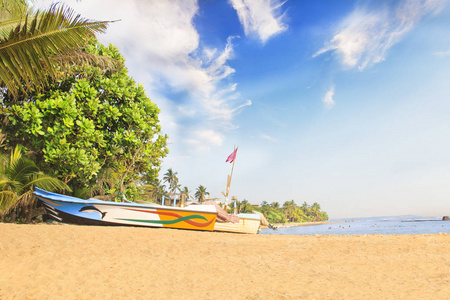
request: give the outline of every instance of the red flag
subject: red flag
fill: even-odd
[[[230,162],[231,163],[235,160],[236,156],[236,155],[238,148],[236,148],[228,157],[226,161],[226,162]]]

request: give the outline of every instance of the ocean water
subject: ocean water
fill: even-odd
[[[302,226],[287,228],[280,228],[276,230],[268,229],[263,229],[259,234],[278,235],[353,235],[376,234],[390,235],[393,234],[427,234],[450,233],[450,221],[442,221],[442,216],[438,217],[402,216],[395,216],[391,217],[381,217],[363,218],[347,219],[331,220],[325,224],[318,225]]]

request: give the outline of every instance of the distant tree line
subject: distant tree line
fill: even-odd
[[[227,209],[227,213],[232,213],[236,210],[237,213],[251,213],[255,211],[260,212],[263,214],[269,223],[310,222],[319,222],[328,220],[328,216],[326,212],[321,211],[320,204],[316,203],[316,202],[309,206],[306,201],[300,206],[297,205],[294,200],[286,201],[282,206],[277,202],[273,202],[269,205],[266,201],[262,202],[260,206],[254,206],[245,199],[242,201],[232,201]]]
[[[269,223],[278,223],[299,222],[297,223],[306,222],[317,222],[324,221],[328,220],[328,216],[326,212],[321,211],[320,203],[319,205],[316,201],[312,205],[308,205],[306,201],[300,206],[297,205],[294,200],[286,201],[282,206],[277,202],[273,202],[270,204],[265,201],[261,203],[260,207],[256,207],[255,210],[260,212],[264,214]]]

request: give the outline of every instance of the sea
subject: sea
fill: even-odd
[[[275,230],[271,229],[262,229],[259,234],[274,235],[368,235],[372,234],[393,235],[428,234],[434,234],[445,233],[450,234],[450,221],[442,221],[443,216],[435,217],[409,216],[391,216],[363,218],[339,219],[329,220],[326,224],[291,227],[289,228],[279,228]]]

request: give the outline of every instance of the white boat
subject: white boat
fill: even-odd
[[[238,223],[226,222],[222,222],[216,221],[214,227],[214,231],[229,232],[236,233],[240,233],[257,234],[260,227],[261,217],[257,214],[245,214],[244,213],[236,215],[240,218]]]

